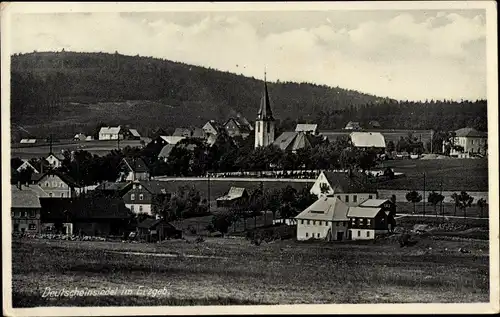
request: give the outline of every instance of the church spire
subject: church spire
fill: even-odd
[[[267,87],[266,72],[265,70],[264,75],[264,89],[263,94],[261,99],[260,108],[258,113],[257,120],[274,121],[274,120],[271,108],[269,96]]]

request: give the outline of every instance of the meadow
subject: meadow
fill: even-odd
[[[235,238],[209,238],[200,243],[172,240],[157,244],[106,242],[24,240],[14,238],[12,246],[13,270],[13,307],[59,306],[66,305],[90,306],[129,305],[189,305],[341,303],[419,303],[487,302],[489,285],[488,241],[474,240],[455,241],[421,238],[415,246],[401,248],[397,242],[390,239],[362,242],[327,243],[318,241],[304,242],[281,240],[255,246],[245,239]],[[51,290],[72,289],[100,290],[116,288],[137,289],[142,286],[146,290],[167,289],[167,293],[154,296],[139,294],[49,298],[42,296],[48,286]],[[470,253],[457,252],[459,248],[467,248]]]

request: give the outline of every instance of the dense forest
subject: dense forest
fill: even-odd
[[[30,127],[29,131],[35,134],[39,127],[42,135],[46,131],[41,128],[53,129],[56,133],[70,135],[78,130],[94,128],[97,118],[106,119],[108,124],[129,124],[137,127],[144,136],[152,129],[192,125],[198,126],[210,119],[223,120],[240,113],[251,121],[255,118],[263,88],[262,80],[220,71],[151,57],[127,56],[119,54],[62,52],[13,54],[11,66],[11,115],[13,124]],[[356,91],[305,83],[277,82],[268,84],[274,111],[282,129],[288,129],[298,122],[317,122],[321,130],[340,129],[349,121],[359,121],[365,125],[372,120],[378,121],[383,128],[453,130],[467,126],[486,131],[487,127],[486,101],[438,101],[416,102],[400,101],[364,94]]]

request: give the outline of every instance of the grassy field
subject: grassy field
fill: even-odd
[[[82,149],[96,155],[103,156],[109,153],[114,149],[118,149],[118,143],[116,140],[105,141],[93,140],[95,141],[69,142],[54,143],[52,147],[53,153],[61,153],[62,150],[69,150],[69,151]],[[50,153],[50,148],[48,144],[42,144],[44,145],[32,146],[27,146],[11,147],[11,157],[18,157],[22,159],[26,159],[42,157],[46,157]],[[140,140],[120,140],[119,148],[123,148],[127,146],[136,147],[142,146]]]
[[[286,240],[256,246],[243,239],[212,238],[200,243],[170,240],[160,244],[134,244],[114,242],[95,242],[20,240],[13,240],[13,307],[76,305],[190,305],[334,303],[480,302],[488,302],[488,241],[453,241],[422,239],[414,247],[402,248],[394,241],[336,243],[314,242],[302,243]],[[155,296],[140,296],[135,292],[127,296],[119,295],[53,298],[42,296],[48,286],[51,290],[74,289],[97,290],[123,288],[135,290],[141,286],[152,290],[167,289],[168,293]],[[460,247],[469,249],[472,253],[464,254],[457,251]]]
[[[426,186],[427,190],[440,190],[441,180],[443,184],[443,190],[453,191],[457,190],[476,191],[488,191],[488,163],[487,159],[445,159],[441,160],[399,160],[387,161],[380,165],[379,168],[391,167],[396,172],[401,172],[405,174],[405,177],[385,182],[379,184],[379,189],[417,189],[422,190],[423,184],[423,173],[426,172]]]
[[[440,208],[440,204],[436,205],[436,210],[435,212],[434,207],[431,203],[426,203],[425,208],[425,215],[435,215],[437,210],[438,215],[455,216],[455,205],[451,203],[443,203],[441,211]],[[481,209],[476,205],[466,208],[466,217],[481,217],[488,218],[488,207],[484,208],[481,215]],[[397,213],[413,213],[413,203],[405,202],[397,202]],[[416,214],[424,214],[424,203],[421,202],[416,204],[415,209]],[[456,216],[464,217],[464,212],[458,208],[456,210]]]

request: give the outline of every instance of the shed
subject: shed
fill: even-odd
[[[149,242],[161,241],[165,239],[169,239],[171,238],[178,239],[182,238],[182,231],[174,227],[174,226],[163,219],[158,219],[148,218],[140,222],[137,226],[137,234],[139,239],[148,241]]]

